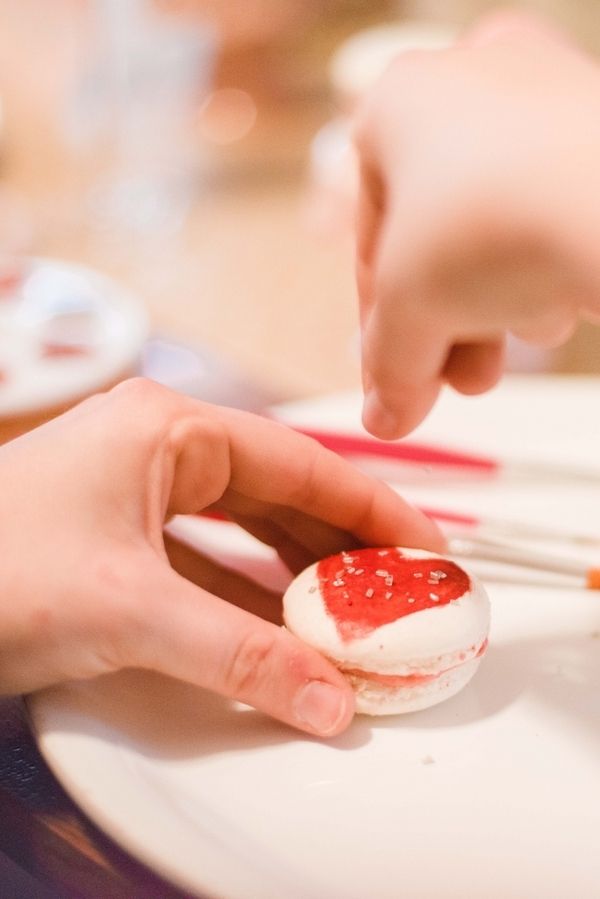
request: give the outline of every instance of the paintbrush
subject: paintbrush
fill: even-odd
[[[498,563],[570,576],[578,579],[581,586],[595,590],[600,589],[600,569],[581,561],[540,552],[524,546],[518,546],[511,542],[474,535],[455,534],[447,538],[447,553],[451,555]],[[199,513],[200,517],[228,523],[236,524],[218,509],[210,508]]]
[[[548,526],[534,523],[483,516],[452,510],[418,506],[422,512],[442,525],[449,525],[451,537],[454,532],[450,529],[454,526],[472,529],[480,536],[501,537],[514,537],[530,540],[549,542],[567,543],[585,547],[600,548],[600,535],[587,534],[579,532],[564,531]]]
[[[518,567],[560,574],[577,578],[581,586],[593,590],[600,590],[600,568],[592,566],[583,561],[552,555],[502,541],[467,535],[468,536],[453,536],[448,539],[448,551],[451,555],[484,561],[497,562]]]
[[[293,429],[316,440],[324,446],[345,457],[351,457],[359,465],[359,460],[406,464],[427,469],[442,469],[487,476],[500,476],[538,480],[555,480],[600,481],[600,469],[589,469],[552,462],[504,459],[499,459],[489,456],[436,445],[408,440],[385,442],[366,436],[291,425]]]

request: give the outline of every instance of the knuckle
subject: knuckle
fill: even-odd
[[[122,382],[110,391],[108,395],[112,401],[110,408],[110,414],[126,426],[128,433],[133,431],[138,444],[154,447],[163,440],[178,417],[181,413],[182,400],[165,387],[147,378],[135,377]]]
[[[225,675],[224,688],[229,695],[238,697],[249,696],[259,691],[264,683],[275,675],[275,669],[277,653],[277,642],[275,634],[250,632],[242,638],[236,647],[230,659]]]
[[[322,470],[321,466],[323,459],[328,458],[332,455],[332,451],[323,447],[315,440],[310,439],[312,444],[306,444],[305,463],[305,468],[301,482],[295,488],[290,491],[290,507],[311,508],[323,489],[323,482],[320,474]]]
[[[228,433],[226,425],[217,417],[213,416],[202,410],[194,409],[181,416],[171,428],[170,439],[173,444],[177,445],[196,438],[198,445],[210,447],[213,452],[227,445],[227,439]]]
[[[167,389],[163,387],[151,379],[140,376],[127,379],[121,382],[109,392],[113,398],[129,403],[135,404],[153,402],[160,398],[164,397],[168,393]]]

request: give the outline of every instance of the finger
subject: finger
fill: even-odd
[[[272,420],[235,409],[218,407],[181,397],[151,382],[135,379],[119,392],[130,403],[135,399],[141,420],[144,404],[151,423],[157,419],[156,409],[162,407],[171,417],[168,433],[162,436],[160,463],[166,468],[159,482],[162,495],[151,503],[148,529],[152,536],[151,544],[159,551],[162,546],[162,525],[170,515],[196,512],[217,503],[227,508],[227,493],[248,498],[251,514],[259,504],[291,507],[351,533],[365,545],[408,545],[441,550],[444,544],[439,530],[429,519],[403,501],[391,488],[369,477],[314,440]],[[167,415],[161,414],[157,417],[162,424]]]
[[[275,549],[281,559],[291,572],[296,574],[317,560],[342,551],[358,547],[360,544],[353,535],[336,528],[330,528],[322,522],[293,510],[283,508],[269,510],[269,518],[249,518],[245,516],[234,516],[235,520],[246,530],[258,539]]]
[[[352,718],[354,707],[353,694],[346,680],[329,661],[285,630],[221,600],[177,575],[165,565],[154,570],[147,586],[148,593],[143,618],[131,649],[137,666],[159,671],[253,706],[269,715],[306,732],[323,736],[333,736],[346,728]]]
[[[351,534],[365,545],[392,545],[406,539],[409,546],[440,547],[444,545],[440,533],[430,520],[406,503],[388,486],[365,475],[339,456],[323,447],[314,440],[275,422],[232,409],[221,409],[218,414],[228,429],[231,471],[230,486],[222,496],[222,505],[226,510],[229,497],[247,497],[248,513],[257,517],[258,502],[267,510],[272,506],[289,507]]]
[[[165,546],[170,564],[175,571],[190,582],[219,597],[266,620],[278,625],[282,625],[282,608],[279,596],[240,574],[220,565],[169,534],[164,534]]]
[[[250,516],[228,511],[228,517],[257,539],[273,548],[290,571],[295,575],[317,560],[362,545],[353,534],[338,528],[334,528],[317,519],[286,507],[269,506],[264,508],[262,516]],[[404,539],[412,540],[412,534]]]
[[[232,513],[231,518],[249,533],[265,544],[272,547],[292,574],[298,573],[321,557],[316,556],[302,544],[291,538],[289,534],[270,519],[271,510],[265,512],[267,517],[255,517]],[[329,555],[325,551],[322,556]]]
[[[384,440],[391,440],[407,434],[423,420],[434,404],[442,385],[442,373],[446,352],[437,340],[419,328],[394,333],[394,329],[384,329],[383,323],[372,319],[363,339],[363,367],[368,373],[369,388],[364,399],[362,419],[364,427],[373,435]]]
[[[372,386],[366,394],[363,402],[362,421],[364,428],[371,434],[381,440],[393,440],[407,435],[425,418],[436,402],[442,385],[441,378],[421,384],[415,383],[401,383],[396,380],[391,388],[380,372],[373,375],[374,383],[382,385],[383,389]]]
[[[287,506],[271,505],[255,505],[253,515],[248,514],[249,502],[243,497],[233,497],[231,490],[228,495],[228,516],[258,539],[274,548],[292,572],[297,572],[318,559],[360,545],[355,537],[347,531],[333,526],[313,516]]]
[[[452,348],[444,369],[444,375],[448,383],[456,390],[467,395],[474,395],[483,393],[492,388],[501,378],[504,368],[504,360],[505,348],[504,340],[495,340],[476,343],[469,343],[457,344]]]
[[[512,333],[520,339],[540,347],[549,348],[557,347],[566,342],[576,329],[577,323],[577,312],[574,306],[568,306],[562,307],[558,306],[540,313],[535,318],[511,329]]]
[[[419,303],[412,289],[402,283],[401,270],[397,252],[383,248],[378,261],[378,275],[374,305],[363,329],[362,350],[362,369],[368,373],[368,383],[363,410],[363,422],[368,431],[383,439],[392,439],[407,433],[423,419],[434,403],[442,384],[442,373],[446,360],[448,344],[445,332],[440,322],[429,318],[424,304]]]
[[[373,301],[373,264],[376,254],[384,207],[384,190],[383,183],[374,164],[367,157],[367,149],[363,141],[357,141],[357,146],[360,154],[360,176],[356,223],[356,275],[361,323],[365,321]]]
[[[335,554],[345,549],[357,548],[359,544],[355,537],[347,531],[340,528],[333,528],[311,515],[285,507],[278,507],[273,510],[272,519],[278,524],[282,531],[301,545],[316,559]]]

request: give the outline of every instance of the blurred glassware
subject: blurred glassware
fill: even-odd
[[[194,141],[197,112],[211,84],[218,42],[215,27],[197,16],[187,16],[158,9],[150,0],[93,0],[89,32],[90,50],[77,83],[67,124],[67,133],[71,146],[92,157],[99,169],[90,197],[90,208],[93,220],[100,228],[124,227],[138,233],[169,233],[179,230],[193,196],[199,163],[199,148]]]
[[[261,413],[269,406],[281,399],[280,395],[249,377],[247,373],[205,346],[197,345],[192,346],[161,337],[153,337],[145,343],[141,363],[141,374],[174,390],[203,401]]]

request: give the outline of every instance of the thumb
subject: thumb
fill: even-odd
[[[194,684],[248,704],[275,718],[311,734],[333,736],[344,730],[353,718],[354,698],[348,683],[336,668],[315,650],[303,643],[283,628],[255,616],[192,584],[165,565],[160,565],[149,579],[142,634],[136,633],[135,664]]]

